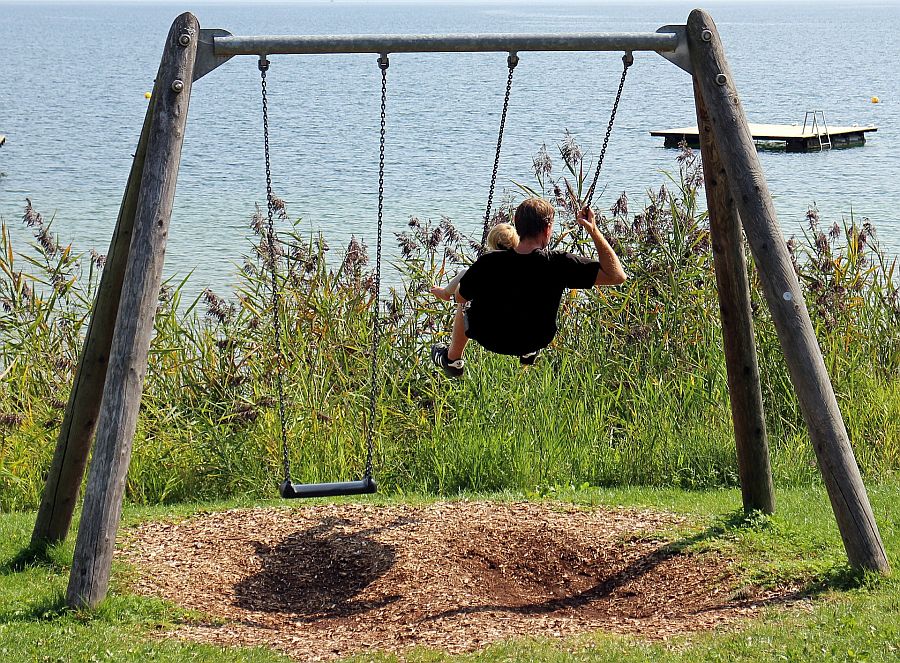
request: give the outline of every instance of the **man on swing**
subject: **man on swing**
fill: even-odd
[[[513,249],[482,254],[462,277],[456,297],[459,304],[455,314],[450,345],[435,345],[431,352],[432,361],[451,377],[461,377],[464,371],[463,349],[471,338],[491,352],[519,357],[522,364],[532,364],[540,351],[551,342],[557,331],[556,319],[563,292],[568,288],[585,288],[622,284],[627,277],[617,256],[596,225],[594,212],[587,206],[577,214],[577,222],[592,236],[598,260],[560,251],[547,251],[553,231],[555,209],[547,200],[535,197],[524,200],[517,208],[514,219],[520,243]]]

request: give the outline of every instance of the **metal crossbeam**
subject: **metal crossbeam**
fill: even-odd
[[[513,54],[526,51],[644,51],[657,52],[686,70],[690,66],[681,54],[687,52],[683,26],[664,26],[656,32],[541,34],[456,34],[434,35],[388,35],[238,36],[219,29],[201,30],[197,64],[194,76],[195,80],[236,55],[324,54],[369,53],[376,54],[454,52],[505,52]]]
[[[646,33],[598,33],[594,34],[475,34],[417,35],[352,35],[330,36],[231,36],[215,38],[215,55],[229,56],[240,55],[366,53],[383,54],[421,52],[499,52],[544,51],[674,51],[679,41],[674,34]]]

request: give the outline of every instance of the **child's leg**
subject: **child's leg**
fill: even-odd
[[[430,289],[430,293],[439,299],[446,301],[450,301],[453,297],[453,293],[444,288],[440,287],[433,287]]]
[[[466,334],[465,315],[465,305],[459,304],[456,309],[453,324],[451,336],[451,341],[448,350],[448,357],[451,361],[455,361],[463,357],[464,350],[469,339]]]

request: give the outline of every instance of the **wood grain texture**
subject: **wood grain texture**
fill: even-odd
[[[780,341],[851,566],[887,573],[889,568],[879,531],[859,471],[824,362],[784,240],[779,228],[771,197],[715,24],[706,12],[695,9],[690,15],[687,27],[692,64],[708,114],[710,127],[727,175],[732,194],[758,269],[764,292]],[[708,39],[702,39],[706,30]]]
[[[67,593],[69,607],[95,607],[106,595],[112,558],[121,511],[133,437],[136,427],[161,279],[167,237],[188,110],[199,25],[193,14],[184,13],[175,20],[168,35],[153,93],[155,101],[136,210],[133,234],[112,342],[94,449]],[[179,37],[185,33],[192,37],[186,46],[179,45]],[[181,91],[173,89],[174,81],[181,81]]]
[[[47,480],[32,535],[31,546],[38,547],[59,543],[67,537],[83,479],[98,416],[107,372],[108,360],[129,251],[154,102],[149,104],[102,274],[91,317]]]
[[[712,248],[714,260],[730,399],[744,512],[759,510],[765,513],[774,513],[775,501],[753,324],[748,277],[740,221],[729,186],[728,178],[715,143],[706,108],[696,80],[694,80],[694,95],[700,134],[700,142]]]

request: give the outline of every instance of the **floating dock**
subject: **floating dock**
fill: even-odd
[[[876,126],[829,127],[827,130],[800,125],[750,124],[749,126],[753,139],[758,142],[783,142],[787,152],[799,152],[818,151],[832,147],[847,147],[865,144],[865,133],[878,131]],[[697,126],[651,131],[651,136],[664,137],[665,147],[677,147],[683,140],[693,147],[699,146],[699,132]]]

